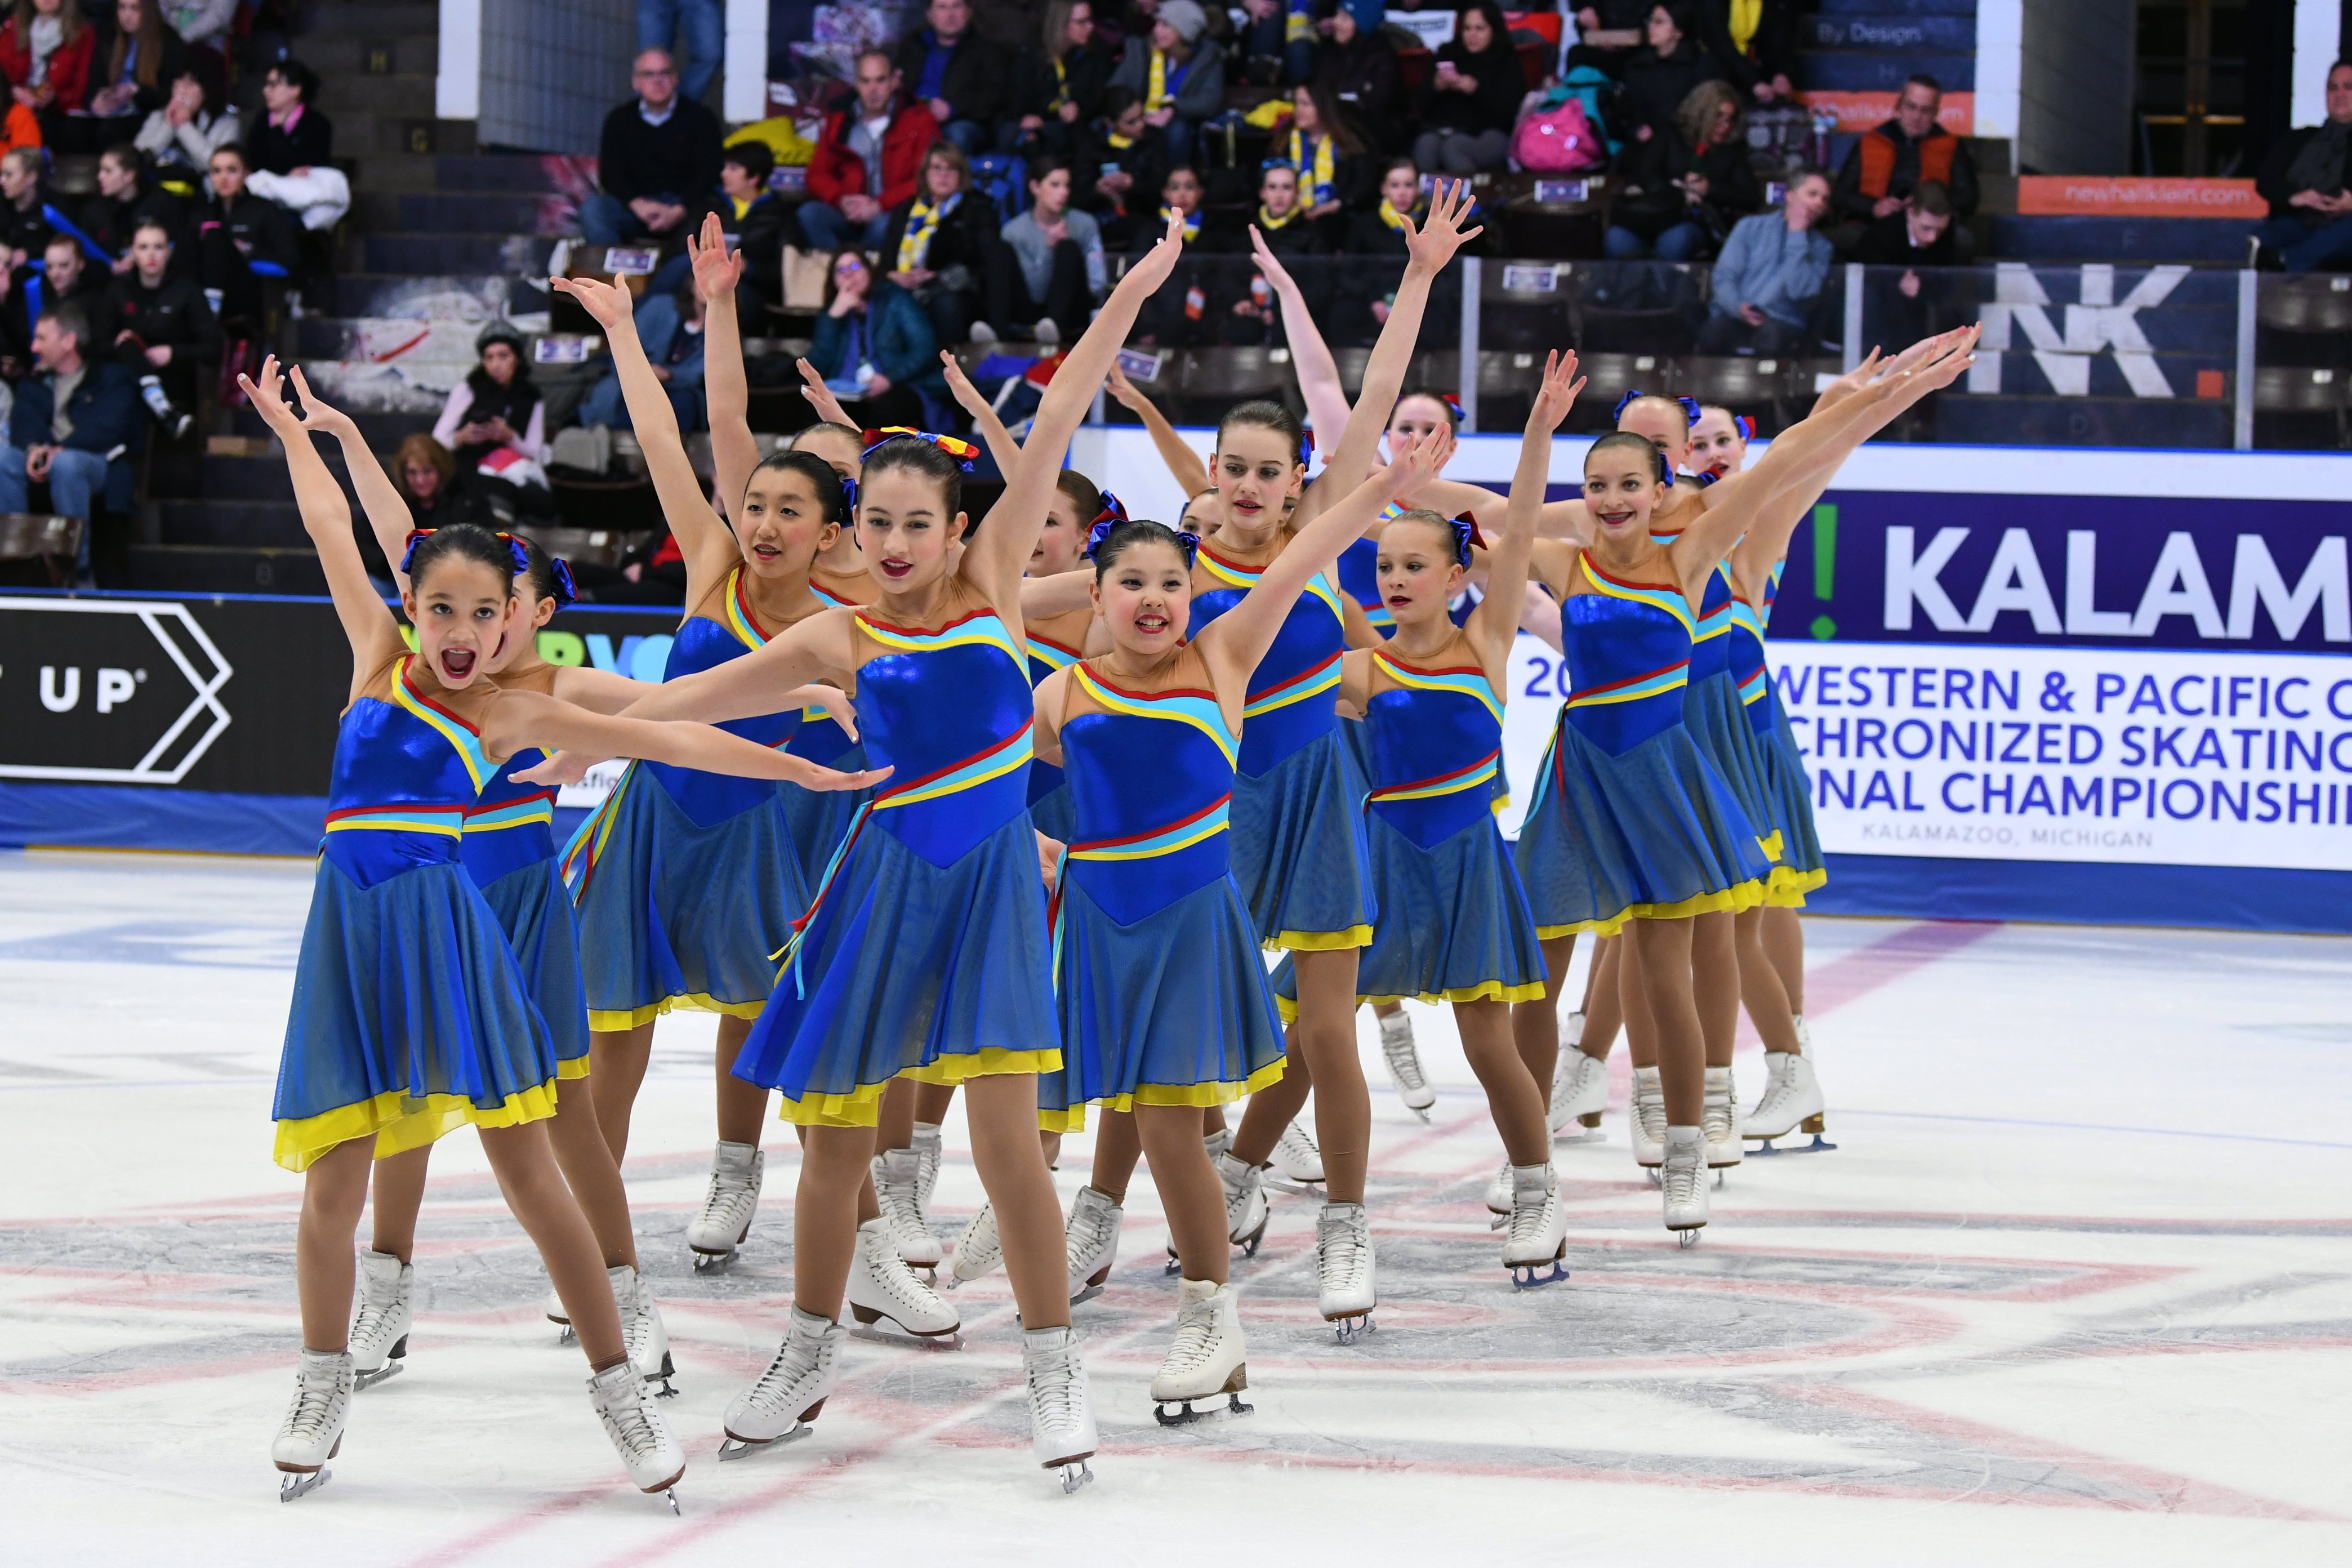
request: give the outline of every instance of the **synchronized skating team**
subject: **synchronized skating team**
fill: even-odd
[[[1310,482],[1311,441],[1284,404],[1247,401],[1224,413],[1206,467],[1115,369],[1116,351],[1188,243],[1179,215],[1068,351],[1017,444],[950,361],[950,382],[1005,476],[1002,498],[977,521],[960,504],[975,448],[948,436],[853,428],[812,376],[818,422],[764,459],[750,430],[731,257],[712,219],[693,255],[707,324],[715,510],[617,287],[558,279],[608,333],[633,422],[689,579],[662,684],[542,661],[533,634],[572,597],[569,573],[527,541],[467,524],[419,532],[354,426],[269,361],[246,388],[279,437],[355,658],[275,1101],[278,1162],[306,1175],[297,1250],[304,1349],[273,1457],[289,1498],[322,1482],[359,1390],[402,1371],[412,1321],[414,1232],[432,1142],[469,1123],[553,1284],[547,1312],[586,1353],[593,1405],[635,1486],[668,1493],[687,1461],[658,1405],[674,1361],[639,1264],[621,1164],[656,1017],[678,1005],[718,1012],[716,1155],[706,1205],[686,1232],[699,1266],[724,1266],[754,1222],[771,1094],[801,1140],[790,1317],[772,1363],[727,1406],[723,1459],[806,1435],[834,1388],[845,1325],[955,1344],[954,1286],[1003,1267],[1017,1300],[1035,1460],[1076,1488],[1097,1439],[1073,1307],[1099,1290],[1116,1256],[1129,1181],[1145,1158],[1167,1215],[1177,1328],[1150,1393],[1165,1422],[1242,1405],[1247,1362],[1229,1262],[1265,1236],[1268,1184],[1322,1196],[1315,1234],[1320,1311],[1344,1340],[1370,1328],[1379,1295],[1365,1189],[1371,1118],[1354,1015],[1372,1004],[1392,1082],[1417,1112],[1433,1104],[1399,1001],[1449,1002],[1506,1155],[1486,1197],[1515,1284],[1566,1277],[1554,1135],[1598,1122],[1620,1024],[1633,1053],[1633,1147],[1685,1243],[1708,1221],[1708,1172],[1739,1163],[1747,1140],[1821,1130],[1794,908],[1824,879],[1803,770],[1765,668],[1764,626],[1790,535],[1854,447],[1969,363],[1969,331],[1864,361],[1748,467],[1745,421],[1675,398],[1630,392],[1585,458],[1579,497],[1546,501],[1554,436],[1583,386],[1570,353],[1546,366],[1508,495],[1444,479],[1459,410],[1402,385],[1433,279],[1475,230],[1459,187],[1433,198],[1353,406],[1293,282],[1261,244],[1314,426],[1339,437]],[[1063,457],[1105,382],[1143,417],[1191,502],[1171,523],[1135,518]],[[1567,696],[1515,847],[1497,832],[1507,656],[1522,626],[1562,650]],[[946,1257],[927,1218],[947,1105],[959,1086],[986,1204]],[[314,432],[339,437],[367,518],[398,566],[404,628],[370,583]],[[635,759],[568,847],[552,837],[555,791],[605,758]],[[1742,1005],[1766,1045],[1769,1082],[1743,1119],[1729,1068]],[[1049,1169],[1094,1111],[1094,1166],[1066,1220]],[[1580,1007],[1558,1013],[1576,938],[1599,941]],[[372,1191],[373,1237],[354,1268],[352,1240]]]

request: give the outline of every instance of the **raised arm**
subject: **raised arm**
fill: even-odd
[[[346,414],[324,405],[310,388],[300,367],[294,366],[290,373],[296,393],[304,408],[304,427],[335,436],[341,446],[353,486],[399,592],[404,596],[410,585],[402,563],[414,520],[405,500],[367,443],[355,420]]]
[[[1308,426],[1328,434],[1342,430],[1351,412],[1336,363],[1318,325],[1312,317],[1301,289],[1265,242],[1254,223],[1248,227],[1257,266],[1276,294],[1295,373],[1307,413]]]
[[[705,302],[704,388],[712,443],[715,491],[727,516],[732,519],[760,459],[758,445],[749,425],[749,388],[743,356],[737,292],[744,267],[741,256],[729,251],[719,217],[715,211],[707,216],[698,239],[688,238],[697,291]]]
[[[799,705],[795,695],[807,685],[819,680],[843,689],[855,675],[852,611],[832,607],[794,623],[761,647],[707,670],[667,679],[623,710],[623,716],[640,719],[690,720],[711,723],[780,712]]]
[[[887,777],[890,768],[847,773],[814,764],[778,748],[766,747],[702,723],[656,721],[592,712],[553,697],[525,690],[500,691],[484,723],[482,739],[486,753],[500,761],[529,746],[579,754],[636,757],[703,771],[793,782],[813,791],[849,790],[867,787]]]
[[[708,502],[686,452],[674,409],[637,336],[629,295],[625,288],[593,279],[560,278],[551,279],[551,288],[576,298],[606,331],[630,418],[654,482],[660,506],[685,559],[688,575],[687,602],[690,606],[710,591],[742,557],[736,535]]]
[[[339,618],[349,639],[354,658],[353,689],[404,648],[399,625],[369,579],[353,535],[348,500],[315,447],[311,431],[285,402],[277,356],[266,357],[258,378],[239,374],[239,384],[284,448],[301,520],[318,553]]]
[[[1548,483],[1551,440],[1585,384],[1576,376],[1577,356],[1572,353],[1549,356],[1544,379],[1526,426],[1502,533],[1487,555],[1487,584],[1481,605],[1474,614],[1491,664],[1507,660],[1524,604],[1538,520]]]
[[[1362,534],[1395,494],[1409,493],[1427,479],[1432,461],[1427,443],[1408,443],[1389,467],[1375,470],[1337,504],[1328,507],[1261,572],[1257,582],[1241,602],[1202,630],[1194,641],[1223,679],[1244,681],[1270,647],[1295,600],[1317,574],[1328,568],[1348,542]]]
[[[1113,398],[1139,416],[1165,466],[1189,499],[1212,487],[1206,463],[1182,437],[1153,402],[1129,381],[1115,362],[1108,374],[1108,388]]]
[[[1171,276],[1181,251],[1180,216],[1151,251],[1131,267],[1056,371],[1032,421],[1030,437],[1007,476],[1003,491],[968,547],[960,568],[992,605],[1011,605],[1020,577],[1042,531],[1052,490],[1072,437],[1130,330],[1143,301]]]
[[[796,360],[796,367],[803,380],[804,400],[820,423],[836,424],[850,429],[860,428],[856,421],[851,420],[823,376],[806,358]]]
[[[1349,493],[1369,471],[1418,342],[1431,285],[1462,245],[1484,230],[1460,226],[1473,208],[1467,180],[1435,186],[1425,226],[1406,229],[1410,258],[1390,315],[1370,357],[1360,394],[1320,479],[1308,488],[1293,520],[1294,531],[1304,530],[1319,508],[1318,492],[1336,496]]]
[[[942,349],[940,353],[943,374],[952,395],[972,418],[975,431],[979,433],[1001,472],[1009,475],[1021,448],[987,399],[983,398],[963,371],[952,350]]]

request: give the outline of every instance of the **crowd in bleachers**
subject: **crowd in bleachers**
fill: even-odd
[[[260,339],[282,291],[329,266],[323,237],[351,205],[347,176],[332,163],[332,125],[314,106],[318,79],[255,23],[268,16],[234,0],[174,5],[159,0],[19,0],[0,22],[0,70],[11,92],[0,136],[0,512],[26,510],[38,486],[51,512],[82,518],[130,507],[134,464],[150,441],[185,442],[196,411],[244,343]],[[230,106],[240,82],[256,105],[246,114]]]

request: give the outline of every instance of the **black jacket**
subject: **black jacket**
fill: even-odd
[[[1419,116],[1424,130],[1451,129],[1475,135],[1493,129],[1509,133],[1516,124],[1518,107],[1528,88],[1517,51],[1502,40],[1481,54],[1472,55],[1457,39],[1443,45],[1435,53],[1429,79],[1423,83],[1419,99]],[[1436,64],[1450,61],[1459,71],[1475,78],[1478,90],[1470,94],[1435,89]]]
[[[1017,112],[1014,70],[1003,53],[969,29],[954,47],[946,65],[937,96],[950,104],[953,119],[975,121],[986,126],[1004,113]],[[896,57],[909,102],[926,101],[919,89],[927,59],[935,47],[929,28],[920,28],[908,35],[899,44]]]
[[[1794,76],[1803,19],[1796,0],[1763,0],[1759,23],[1744,53],[1736,47],[1729,29],[1726,0],[1713,0],[1697,7],[1696,33],[1700,44],[1718,67],[1721,77],[1740,88],[1744,96],[1757,84],[1780,75]]]
[[[1063,57],[1067,99],[1077,107],[1079,126],[1086,124],[1100,111],[1102,96],[1119,60],[1115,51],[1097,40]],[[1008,96],[1003,111],[1008,116],[1034,114],[1051,121],[1057,117],[1052,106],[1058,89],[1065,85],[1056,79],[1052,59],[1041,47],[1029,50],[1018,59],[1018,92]]]
[[[116,315],[110,297],[110,275],[88,260],[77,287],[61,297],[47,286],[42,274],[28,265],[14,269],[5,300],[0,301],[0,354],[24,367],[32,366],[31,340],[33,321],[30,311],[33,290],[38,287],[42,314],[64,305],[73,305],[83,316],[88,327],[80,341],[85,359],[95,360],[110,354],[117,328]]]
[[[171,234],[174,248],[171,270],[193,272],[196,263],[195,223],[189,205],[176,195],[149,184],[128,202],[100,195],[90,197],[79,216],[83,230],[115,259],[127,256],[137,229],[149,221],[160,222]]]
[[[1106,224],[1120,222],[1118,206],[1098,190],[1097,184],[1108,165],[1130,174],[1134,182],[1124,199],[1126,220],[1117,238],[1106,232],[1106,247],[1126,246],[1138,225],[1149,226],[1160,204],[1160,194],[1171,163],[1164,131],[1149,125],[1130,147],[1114,149],[1108,143],[1108,127],[1098,120],[1081,136],[1074,170],[1074,204]]]
[[[782,304],[782,255],[784,245],[805,246],[797,217],[772,193],[763,193],[754,200],[740,217],[734,213],[731,202],[721,196],[719,210],[732,244],[744,259],[743,287],[751,290],[763,303]],[[742,323],[748,334],[756,321],[748,319]]]
[[[1402,145],[1404,104],[1395,52],[1379,34],[1360,34],[1351,44],[1344,47],[1327,41],[1318,47],[1314,66],[1316,82],[1328,88],[1357,122],[1384,148]]]
[[[38,258],[55,230],[46,212],[54,198],[44,184],[37,190],[36,198],[27,209],[20,209],[5,202],[0,202],[0,244],[21,252],[26,260]]]
[[[317,110],[305,107],[290,132],[270,124],[266,114],[259,117],[246,142],[249,163],[255,170],[284,174],[296,168],[329,164],[332,157],[332,122]]]
[[[118,330],[135,333],[139,347],[171,346],[176,361],[187,357],[199,362],[217,362],[223,351],[223,332],[194,277],[168,271],[160,287],[149,289],[135,272],[114,279],[110,300]]]
[[[1916,267],[1943,267],[1952,265],[1956,256],[1956,224],[1949,224],[1933,245],[1920,248],[1912,244],[1906,213],[1899,211],[1870,222],[1849,259],[1865,265]]]
[[[690,216],[707,208],[722,163],[722,135],[719,121],[707,107],[681,97],[674,100],[672,113],[657,127],[644,121],[635,99],[618,106],[606,116],[600,139],[599,180],[602,190],[625,204],[640,197],[667,195],[688,208]]]
[[[2257,191],[2269,204],[2271,218],[2293,217],[2315,229],[2337,220],[2321,213],[2290,205],[2295,190],[2287,174],[2297,156],[2316,133],[2319,127],[2305,127],[2289,130],[2272,147],[2256,174]],[[2352,176],[2352,167],[2347,167],[2347,176]]]
[[[207,205],[199,222],[200,272],[205,288],[226,288],[227,277],[240,266],[256,262],[270,263],[290,274],[299,266],[299,240],[292,216],[274,203],[247,193],[229,206],[215,197]]]
[[[922,266],[932,273],[949,275],[933,282],[960,289],[977,287],[984,273],[985,250],[1002,226],[994,205],[984,196],[968,191],[935,228]],[[894,208],[879,252],[877,269],[886,275],[897,270],[898,250],[910,217],[913,202],[911,198]],[[962,278],[952,276],[958,268],[964,269]]]
[[[1634,53],[1624,68],[1623,87],[1612,128],[1629,138],[1638,126],[1647,124],[1656,131],[1671,128],[1685,99],[1700,83],[1722,79],[1725,73],[1696,38],[1685,37],[1671,56],[1662,57],[1648,45]]]
[[[1627,141],[1615,162],[1616,193],[1609,221],[1651,241],[1685,218],[1700,223],[1718,243],[1739,218],[1763,208],[1762,193],[1743,140],[1712,147],[1703,153],[1695,153],[1675,125],[1656,130],[1647,142]],[[1702,212],[1696,211],[1675,182],[1696,173],[1708,181]]]

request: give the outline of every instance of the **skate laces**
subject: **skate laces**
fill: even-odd
[[[650,1457],[660,1446],[662,1437],[645,1403],[643,1383],[632,1368],[630,1377],[615,1387],[600,1393],[599,1411],[609,1436],[626,1464]]]
[[[1112,1208],[1108,1203],[1082,1203],[1076,1205],[1068,1236],[1069,1248],[1073,1255],[1081,1258],[1092,1258],[1108,1247],[1111,1234]]]
[[[754,1202],[754,1190],[748,1175],[738,1176],[716,1168],[712,1173],[706,1201],[699,1222],[702,1226],[719,1228],[739,1227],[748,1220]]]
[[[1310,1135],[1294,1122],[1284,1130],[1278,1146],[1295,1158],[1304,1160],[1319,1160],[1319,1149]]]
[[[1413,1039],[1402,1031],[1392,1033],[1383,1028],[1381,1047],[1386,1062],[1392,1076],[1402,1088],[1417,1090],[1426,1087],[1421,1069]]]
[[[1553,1188],[1537,1195],[1533,1202],[1520,1202],[1514,1191],[1514,1205],[1509,1223],[1508,1237],[1513,1244],[1530,1242],[1540,1237],[1548,1226],[1548,1214],[1556,1197],[1557,1189]]]
[[[904,1182],[885,1178],[887,1165],[877,1165],[876,1184],[882,1215],[894,1235],[928,1235],[928,1228],[919,1209],[919,1173],[911,1180]]]
[[[1700,1199],[1705,1171],[1701,1152],[1697,1150],[1671,1151],[1664,1161],[1661,1180],[1666,1205],[1677,1207],[1696,1205]]]
[[[1078,1353],[1074,1335],[1062,1345],[1047,1351],[1031,1352],[1025,1371],[1034,1423],[1043,1429],[1055,1430],[1080,1426],[1083,1415],[1078,1398]]]
[[[750,1405],[772,1412],[790,1389],[812,1375],[821,1373],[829,1359],[829,1336],[818,1335],[805,1337],[789,1331],[778,1351],[746,1396]]]
[[[283,1427],[284,1435],[307,1442],[322,1439],[331,1423],[332,1409],[340,1388],[340,1377],[332,1373],[315,1373],[306,1367],[298,1373],[297,1387]]]
[[[877,1244],[867,1241],[869,1270],[877,1281],[897,1304],[910,1309],[921,1309],[929,1306],[925,1291],[898,1254],[895,1240],[886,1233]]]
[[[1218,1327],[1215,1299],[1206,1298],[1180,1307],[1176,1333],[1163,1363],[1162,1372],[1189,1373],[1207,1363]]]
[[[1352,1279],[1361,1265],[1366,1237],[1360,1234],[1357,1226],[1343,1220],[1334,1220],[1319,1227],[1318,1239],[1321,1274],[1328,1278],[1335,1275],[1342,1279]]]

